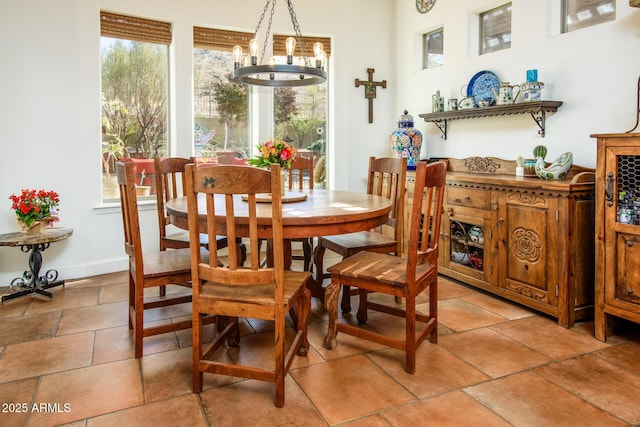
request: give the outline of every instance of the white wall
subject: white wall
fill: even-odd
[[[192,148],[192,29],[194,25],[254,31],[265,0],[187,0],[180,2],[164,0],[24,0],[3,2],[0,15],[0,140],[2,151],[0,160],[0,208],[0,234],[19,230],[8,197],[24,188],[52,189],[60,193],[60,225],[74,228],[74,235],[66,241],[55,243],[44,254],[44,268],[58,268],[62,278],[74,278],[126,269],[121,216],[119,209],[100,209],[100,111],[99,10],[104,10],[172,22],[173,87],[171,110],[175,125],[172,131],[175,155],[189,156]],[[333,119],[329,129],[336,148],[331,151],[334,163],[330,179],[335,188],[363,190],[369,155],[387,155],[386,138],[398,114],[393,108],[394,87],[379,91],[373,124],[367,124],[367,105],[362,88],[354,88],[354,78],[365,78],[367,66],[376,69],[375,78],[390,78],[393,72],[392,22],[393,8],[390,0],[326,0],[321,3],[299,0],[294,5],[303,34],[333,37],[331,98],[333,102]],[[28,258],[16,248],[0,247],[0,286],[6,285],[26,268]],[[155,206],[149,206],[142,212],[144,245],[151,250],[157,248]],[[292,32],[285,0],[278,2],[272,30],[283,33]],[[258,135],[259,140],[269,135]]]
[[[548,146],[548,160],[554,159],[564,152],[572,151],[576,164],[595,168],[596,143],[589,135],[596,133],[625,132],[635,124],[636,90],[640,67],[640,9],[630,7],[628,0],[618,0],[616,21],[565,34],[559,32],[560,0],[512,0],[512,41],[510,49],[477,56],[477,13],[505,4],[507,0],[439,0],[426,15],[417,12],[413,1],[396,1],[396,19],[397,41],[395,46],[397,61],[405,65],[397,67],[396,109],[408,108],[416,119],[416,127],[423,131],[426,144],[422,153],[427,157],[466,157],[476,155],[514,159],[518,156],[531,157],[533,147],[540,144]],[[445,98],[460,97],[460,90],[477,71],[492,70],[501,80],[516,84],[526,81],[526,69],[538,69],[539,80],[545,83],[543,98],[563,102],[557,113],[547,114],[545,139],[537,135],[538,128],[528,114],[524,115],[458,120],[448,122],[448,139],[444,141],[435,125],[419,119],[417,114],[431,112],[431,96],[439,89]],[[444,27],[444,66],[422,70],[420,64],[421,34]]]

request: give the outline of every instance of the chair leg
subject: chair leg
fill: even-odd
[[[326,334],[324,342],[324,347],[328,349],[334,349],[337,345],[337,331],[336,326],[338,318],[338,312],[337,314],[339,296],[341,287],[339,282],[335,279],[332,278],[331,282],[327,287],[325,291],[325,308],[328,313],[329,317],[327,334]]]
[[[302,331],[302,341],[297,353],[298,356],[306,357],[310,346],[307,335],[308,327],[308,323],[311,307],[311,293],[309,289],[305,288],[297,303],[297,330]]]
[[[134,313],[134,323],[133,327],[134,335],[134,352],[135,358],[140,358],[143,354],[143,338],[144,334],[143,327],[144,322],[143,318],[144,310],[144,289],[136,284],[134,284],[135,288],[135,297],[133,309]]]
[[[202,358],[202,341],[203,337],[202,318],[198,312],[192,318],[192,344],[193,348],[192,353],[193,360],[192,361],[192,370],[193,392],[198,393],[202,392],[203,382],[203,373],[199,368],[200,361]]]
[[[302,243],[304,258],[304,271],[312,271],[312,265],[313,267],[312,258],[312,238],[310,238],[306,240]]]
[[[415,374],[416,356],[416,317],[415,296],[406,297],[405,318],[406,325],[405,346],[406,359],[405,364],[405,371],[410,374]]]
[[[166,287],[167,286],[163,285],[159,287],[159,296],[162,297],[166,296]]]
[[[322,286],[325,277],[323,267],[323,260],[326,249],[318,243],[314,251],[314,261],[315,279],[319,286]]]
[[[342,285],[342,294],[341,307],[342,313],[350,313],[351,311],[351,291],[350,286],[346,285]]]
[[[359,288],[359,304],[358,308],[357,317],[358,323],[362,325],[366,323],[368,319],[367,306],[367,302],[368,292],[365,290]]]
[[[246,260],[247,255],[246,246],[242,243],[241,239],[237,239],[236,246],[237,244],[237,251],[239,255],[239,257],[238,262],[239,266],[243,266]]]
[[[428,336],[429,341],[432,343],[437,344],[438,338],[438,328],[437,324],[438,314],[438,282],[436,277],[435,281],[430,284],[429,289],[429,317],[435,321],[435,325],[433,329]]]

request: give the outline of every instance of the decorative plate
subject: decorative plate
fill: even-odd
[[[477,73],[471,78],[467,87],[467,96],[472,97],[477,105],[479,100],[488,100],[490,105],[494,104],[495,98],[491,90],[492,87],[497,92],[499,92],[500,86],[500,81],[494,72],[484,70]]]
[[[416,7],[419,13],[425,13],[429,11],[433,6],[436,0],[416,0]]]

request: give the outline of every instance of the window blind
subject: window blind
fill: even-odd
[[[326,53],[327,57],[330,55],[331,49],[331,39],[324,37],[313,37],[303,36],[302,41],[304,45],[305,52],[303,53],[307,56],[312,57],[314,56],[313,50],[313,46],[316,42],[320,42],[323,44],[323,48]],[[273,54],[277,56],[286,56],[285,40],[291,35],[273,35]],[[296,46],[296,52],[300,55],[300,46]]]
[[[101,36],[145,42],[169,45],[172,40],[171,23],[164,22],[122,15],[109,12],[101,11],[100,15],[101,21]]]
[[[194,27],[193,31],[194,47],[200,48],[221,50],[224,51],[232,51],[234,46],[239,45],[246,51],[248,48],[249,42],[253,37],[253,33],[233,31],[199,27]]]

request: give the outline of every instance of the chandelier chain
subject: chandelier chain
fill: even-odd
[[[270,4],[271,6],[271,10],[268,23],[262,50],[260,58],[260,63],[263,63],[269,38],[270,31],[271,27],[276,4],[276,0],[273,1],[272,5],[271,2],[272,0],[267,0],[267,1],[261,15],[258,23],[254,32],[254,38],[258,38],[258,33],[267,12]]]
[[[304,40],[302,36],[301,30],[298,22],[296,14],[293,8],[292,2],[291,0],[287,0],[287,3],[291,20],[296,36],[297,42],[300,46],[301,56],[305,62],[305,65],[308,66],[310,65],[310,61],[305,53],[305,49]]]

